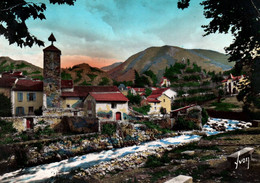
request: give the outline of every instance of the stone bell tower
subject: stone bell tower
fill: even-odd
[[[51,40],[51,45],[44,49],[43,48],[44,59],[44,63],[43,74],[44,78],[43,83],[44,83],[43,88],[43,110],[45,114],[61,107],[61,102],[60,98],[61,94],[61,60],[60,62],[61,51],[53,45],[53,44],[56,40],[53,34],[52,33],[48,39],[50,42]]]

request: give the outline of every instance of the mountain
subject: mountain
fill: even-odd
[[[14,60],[8,57],[0,57],[0,73],[8,71],[19,71],[23,72],[23,75],[26,75],[32,78],[37,78],[42,79],[43,77],[42,78],[43,69],[28,62],[23,60]]]
[[[111,65],[100,68],[105,71],[108,71],[114,68],[123,63],[124,62],[118,62],[114,63]]]
[[[178,47],[172,46],[164,46],[160,47],[151,47],[134,55],[130,57],[124,62],[118,66],[113,69],[109,70],[108,73],[112,79],[119,81],[125,81],[134,80],[135,76],[134,72],[135,70],[140,74],[148,70],[150,70],[154,72],[159,80],[163,75],[166,67],[173,65],[178,61],[179,62],[190,60],[190,63],[195,63],[203,69],[207,71],[213,71],[218,72],[232,68],[232,63],[228,62],[228,56],[221,53],[210,50],[196,49],[186,49]]]
[[[100,85],[98,84],[105,85],[110,85],[112,84],[112,80],[111,80],[109,75],[104,71],[100,69],[93,67],[92,67],[85,63],[83,63],[81,64],[75,65],[72,67],[65,69],[63,68],[61,73],[62,79],[71,79],[74,81],[74,85]]]
[[[87,64],[83,63],[84,64],[74,65],[74,66],[67,69],[61,69],[61,73],[62,79],[71,79],[74,81],[74,85],[97,85],[101,84],[106,85],[111,85],[112,81],[107,73],[100,69],[93,67],[92,67]],[[43,78],[43,69],[32,64],[26,61],[20,60],[14,60],[8,57],[0,57],[0,73],[8,71],[20,71],[24,73],[22,74],[32,78],[44,79]]]

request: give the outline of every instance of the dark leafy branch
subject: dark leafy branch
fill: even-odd
[[[44,42],[38,39],[35,35],[31,34],[27,27],[26,22],[29,18],[38,19],[42,20],[46,18],[44,14],[46,7],[45,3],[28,2],[24,0],[2,0],[0,3],[0,35],[3,35],[9,42],[10,45],[16,43],[19,47],[24,47],[28,46],[31,47],[35,44],[39,46],[43,46]],[[52,4],[63,4],[74,5],[75,0],[48,0]]]

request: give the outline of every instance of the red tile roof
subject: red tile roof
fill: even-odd
[[[4,72],[3,74],[2,72],[2,77],[5,78],[23,78],[26,77],[22,75],[22,72],[13,72],[15,73],[8,72]]]
[[[160,83],[160,86],[166,78],[167,82],[168,81],[170,80],[165,77],[163,77]]]
[[[61,54],[61,51],[53,45],[51,45],[42,50],[45,51],[49,51],[60,52]]]
[[[132,88],[137,92],[145,92],[145,88]]]
[[[123,102],[127,102],[128,100],[122,93],[118,92],[91,92],[88,94],[95,98],[96,101],[114,101]]]
[[[169,89],[170,88],[160,88],[156,90],[153,90],[151,94],[152,95],[162,95],[163,92]]]
[[[226,82],[230,79],[232,79],[234,81],[240,80],[242,76],[245,77],[244,75],[240,76],[234,76],[231,74],[228,76],[229,77],[223,80],[222,81],[222,82]]]
[[[156,90],[153,90],[151,94],[151,95],[147,97],[147,101],[150,102],[160,102],[157,98],[161,96],[162,95],[164,91],[168,90],[170,88],[160,88]]]
[[[61,88],[73,88],[73,81],[71,80],[61,80]]]
[[[147,98],[147,101],[150,102],[156,103],[160,103],[160,101],[155,98]]]
[[[62,97],[86,97],[89,93],[90,92],[119,92],[119,89],[115,86],[74,86],[74,91],[72,92],[62,92]]]
[[[30,80],[21,79],[19,80],[18,80],[13,89],[15,91],[43,91],[43,83],[42,81],[38,81]]]
[[[14,84],[16,80],[16,78],[10,78],[6,77],[8,78],[0,78],[0,87],[7,88],[9,88],[13,87]]]

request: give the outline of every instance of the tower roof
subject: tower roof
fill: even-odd
[[[52,32],[48,39],[50,42],[51,40],[51,45],[47,47],[44,49],[43,50],[44,52],[47,51],[59,52],[61,55],[61,51],[53,45],[53,42],[57,41],[56,40],[56,39],[53,34]]]

